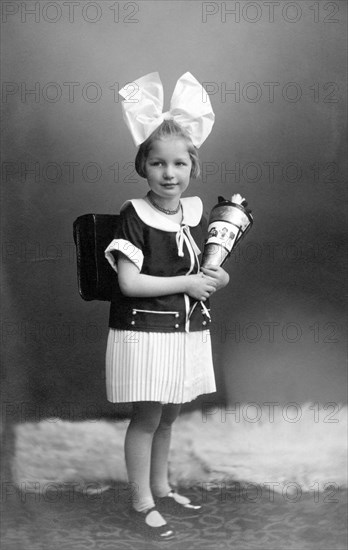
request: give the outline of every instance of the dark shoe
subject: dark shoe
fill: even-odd
[[[202,511],[202,505],[194,504],[190,501],[189,503],[185,504],[180,503],[175,500],[175,491],[171,490],[166,497],[159,497],[155,498],[155,502],[158,509],[161,513],[168,514],[172,515],[176,517],[185,518],[195,517],[199,515]]]
[[[171,540],[175,537],[175,533],[172,527],[167,523],[158,527],[150,526],[146,521],[147,516],[154,511],[159,511],[154,507],[144,512],[139,512],[132,508],[129,513],[129,517],[136,527],[139,532],[148,537],[154,540],[161,541]]]

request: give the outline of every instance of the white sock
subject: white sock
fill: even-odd
[[[149,509],[153,508],[155,505],[153,498],[149,497],[142,497],[144,498],[140,498],[135,502],[133,502],[133,507],[136,511],[140,512],[144,512]]]

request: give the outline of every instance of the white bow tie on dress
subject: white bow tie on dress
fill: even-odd
[[[179,230],[176,234],[176,240],[178,251],[178,255],[180,257],[184,257],[183,246],[185,239],[187,243],[190,244],[193,251],[197,257],[199,253],[200,255],[200,250],[194,240],[187,225],[181,225]]]
[[[136,146],[144,142],[157,127],[166,119],[172,119],[187,131],[195,147],[199,148],[211,132],[215,117],[209,98],[201,84],[196,80],[190,72],[186,72],[177,81],[170,103],[170,110],[163,114],[163,86],[158,73],[154,72],[146,75],[123,87],[119,93],[124,99],[122,103],[123,117],[130,131]]]

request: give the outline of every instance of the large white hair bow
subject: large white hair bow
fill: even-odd
[[[130,131],[136,146],[144,142],[157,127],[166,119],[172,119],[187,131],[194,145],[198,148],[205,140],[211,132],[215,117],[209,97],[200,83],[188,72],[182,75],[177,82],[171,99],[169,112],[163,113],[163,87],[158,73],[154,72],[144,76],[125,86],[119,93],[125,99],[122,103],[123,117]]]

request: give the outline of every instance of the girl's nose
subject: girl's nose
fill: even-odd
[[[174,176],[172,167],[168,166],[166,166],[164,170],[164,175],[165,179],[173,179]]]

